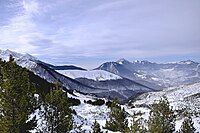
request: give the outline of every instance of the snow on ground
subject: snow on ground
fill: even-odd
[[[175,109],[179,109],[188,108],[193,111],[200,111],[200,96],[199,98],[200,90],[200,83],[197,83],[189,85],[184,85],[177,87],[173,87],[166,89],[165,89],[162,91],[156,92],[152,92],[146,93],[140,96],[136,102],[134,102],[135,105],[140,104],[138,105],[145,104],[151,104],[155,101],[160,99],[162,96],[166,96],[167,97],[169,101],[171,106],[174,106]]]
[[[173,108],[174,110],[187,109],[190,113],[190,111],[195,112],[199,112],[200,110],[200,95],[199,97],[200,91],[200,83],[197,83],[189,85],[184,85],[177,87],[173,87],[166,89],[162,91],[156,92],[152,92],[146,93],[138,97],[134,103],[133,101],[133,106],[135,106],[135,108],[131,109],[129,109],[130,113],[132,111],[139,111],[145,114],[142,115],[142,117],[146,120],[148,120],[149,112],[150,111],[147,107],[146,109],[146,105],[149,105],[156,101],[160,100],[161,97],[166,96],[168,99],[170,104]],[[193,116],[192,118],[194,123],[194,127],[196,128],[196,132],[200,132],[200,116]],[[176,125],[176,130],[177,132],[180,128],[183,121],[183,118],[177,118]]]
[[[121,77],[106,71],[102,70],[90,70],[86,71],[82,70],[58,70],[56,71],[66,76],[73,78],[73,79],[78,78],[83,78],[92,79],[96,81],[112,80],[113,79],[121,79]]]
[[[142,95],[139,97],[140,99],[135,101],[132,105],[136,105],[132,109],[131,107],[127,105],[123,105],[121,106],[125,108],[125,111],[129,114],[127,119],[129,120],[129,127],[132,119],[131,117],[135,111],[135,113],[137,113],[141,112],[142,113],[141,117],[144,119],[144,123],[147,128],[147,122],[149,117],[150,109],[143,105],[151,104],[155,101],[153,100],[159,100],[161,96],[165,94],[169,100],[171,105],[177,106],[180,101],[185,99],[183,98],[190,99],[194,99],[198,100],[198,98],[193,98],[189,97],[195,95],[193,94],[198,94],[199,92],[200,83],[197,83],[192,85],[182,86],[178,88],[169,88],[169,89],[158,92],[149,93]],[[103,128],[105,125],[107,118],[108,120],[110,109],[105,105],[99,106],[95,106],[88,104],[84,102],[89,100],[94,101],[96,98],[92,96],[88,95],[84,95],[74,91],[74,95],[68,94],[68,97],[79,99],[81,101],[81,105],[70,107],[75,110],[77,114],[73,116],[75,125],[77,125],[77,127],[81,126],[81,131],[77,128],[76,128],[70,132],[72,133],[81,132],[88,133],[93,130],[91,128],[95,120],[95,118],[100,125],[103,132],[108,131],[108,133],[114,133]],[[196,132],[200,132],[200,117],[198,116],[193,116],[194,127],[196,128]],[[183,118],[177,118],[176,122],[176,126],[175,128],[177,132],[180,128],[182,124],[183,120]],[[36,115],[38,120],[39,116],[39,110],[37,110],[34,115]],[[194,106],[199,106],[199,104],[195,105],[191,105]],[[42,121],[37,122],[41,124]],[[39,127],[40,130],[43,127]],[[106,99],[103,100],[107,101]],[[194,102],[197,103],[197,101]],[[184,104],[187,105],[189,104]],[[141,105],[143,106],[138,106]]]
[[[83,100],[87,101],[89,100],[94,101],[95,99],[94,97],[86,95],[83,95],[79,93],[75,92],[74,94],[77,96],[70,95],[69,93],[69,97],[79,99],[81,102],[82,103],[78,106],[73,106],[72,109],[74,109],[78,115],[74,116],[75,123],[79,126],[82,125],[82,130],[87,133],[88,131],[88,133],[93,130],[91,128],[95,120],[95,118],[100,125],[102,129],[105,125],[107,117],[108,119],[108,114],[110,110],[105,104],[101,106],[94,106],[83,102],[85,101]],[[105,101],[107,100],[105,99],[104,99]],[[107,131],[105,130],[104,130],[102,131]],[[109,133],[111,133],[110,131]]]
[[[193,111],[198,111],[200,104],[199,94],[200,92],[200,83],[196,83],[196,84],[187,85],[176,87],[169,88],[165,90],[158,92],[152,92],[141,95],[138,100],[137,100],[133,103],[134,107],[135,108],[131,108],[131,107],[127,105],[123,105],[121,106],[125,108],[125,110],[129,115],[127,119],[129,120],[129,125],[131,122],[131,117],[135,111],[136,114],[137,113],[142,113],[141,117],[144,119],[144,122],[147,122],[149,118],[150,109],[145,106],[151,104],[157,100],[159,100],[164,94],[168,99],[169,101],[171,106],[173,106],[173,109],[180,109],[185,108],[189,109]],[[78,96],[73,98],[77,98],[81,100],[81,105],[72,108],[77,112],[78,115],[75,118],[76,123],[80,124],[83,123],[83,128],[81,129],[85,129],[87,132],[91,131],[91,127],[95,119],[100,123],[101,127],[101,128],[105,126],[106,120],[108,117],[110,109],[106,106],[105,105],[101,106],[94,106],[84,103],[84,100],[94,100],[94,97],[90,96],[82,95],[78,93],[75,94]],[[196,115],[198,116],[192,116],[193,121],[196,132],[200,132],[200,116]],[[177,132],[180,128],[182,124],[184,118],[180,117],[178,117],[176,121],[176,126],[175,128]],[[144,125],[147,126],[147,124]]]

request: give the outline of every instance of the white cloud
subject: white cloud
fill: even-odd
[[[97,58],[105,59],[114,59],[123,57],[128,58],[156,58],[156,57],[176,55],[183,56],[195,54],[199,54],[200,48],[199,44],[200,42],[200,13],[200,1],[196,0],[176,0],[178,1],[170,0],[165,2],[157,0],[148,1],[146,0],[108,0],[110,1],[104,0],[61,0],[57,1],[53,0],[26,0],[20,1],[21,11],[13,16],[4,17],[4,21],[8,19],[9,21],[5,24],[0,26],[0,30],[1,34],[0,39],[0,48],[15,50],[19,52],[26,52],[37,55],[41,57],[49,57],[48,59],[55,63],[58,59],[64,62],[69,59],[74,61],[74,63],[87,58],[91,58],[91,62],[95,63]]]
[[[34,0],[23,0],[22,4],[25,11],[27,13],[30,15],[31,14],[39,13],[39,6],[38,2],[37,2]]]

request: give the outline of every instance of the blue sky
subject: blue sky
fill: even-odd
[[[88,68],[97,67],[101,63],[107,61],[114,61],[121,58],[125,58],[131,61],[136,60],[148,60],[156,62],[167,62],[191,59],[196,61],[200,61],[200,1],[198,0],[139,0],[17,0],[0,0],[0,49],[9,49],[18,52],[31,54],[44,61],[55,64],[76,64]]]

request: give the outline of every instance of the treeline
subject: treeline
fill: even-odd
[[[18,66],[11,56],[8,62],[0,60],[0,133],[28,133],[34,130],[35,132],[42,133],[67,133],[74,129],[73,120],[73,114],[77,113],[69,107],[71,106],[80,104],[79,99],[68,98],[67,93],[63,91],[63,90],[59,84],[52,84],[48,83],[44,80],[35,75],[26,69]],[[118,131],[124,133],[171,133],[175,131],[175,124],[176,116],[174,112],[170,106],[168,101],[165,97],[157,103],[152,104],[150,108],[150,116],[148,122],[145,124],[140,114],[134,114],[132,117],[132,121],[133,122],[129,123],[127,118],[128,114],[125,109],[120,107],[118,100],[110,101],[105,103],[105,101],[101,99],[97,99],[96,101],[84,101],[86,103],[98,106],[105,104],[110,108],[109,118],[106,122],[106,124],[104,128],[113,131]],[[191,133],[196,132],[190,115],[187,114],[179,132],[182,133]],[[95,120],[92,126],[93,133],[102,133],[99,123]],[[38,127],[38,117],[36,112],[40,112],[40,117],[42,117],[42,122],[44,126]]]

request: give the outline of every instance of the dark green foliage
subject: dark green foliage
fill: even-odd
[[[68,103],[69,101],[70,106],[77,106],[81,104],[81,101],[79,99],[73,98],[68,98]]]
[[[107,107],[111,107],[112,103],[111,101],[107,101],[106,104]]]
[[[11,55],[9,55],[9,62],[13,62],[14,60],[13,56]]]
[[[45,98],[45,102],[44,106],[45,112],[45,119],[47,122],[47,127],[45,132],[52,132],[61,133],[65,133],[69,132],[72,128],[73,126],[72,115],[72,111],[69,107],[68,100],[66,93],[61,90],[62,89],[56,88],[48,93]]]
[[[77,115],[77,113],[73,108],[72,113],[72,114]]]
[[[127,115],[127,112],[126,114],[124,107],[123,110],[119,104],[118,105],[118,100],[116,99],[112,102],[111,106],[111,110],[109,116],[109,120],[106,121],[106,123],[105,128],[109,130],[117,132],[115,131],[125,132],[123,131],[127,130],[128,126],[128,120],[126,119]]]
[[[182,124],[180,131],[180,133],[193,133],[197,130],[194,128],[194,124],[191,117],[189,116],[185,118]]]
[[[31,118],[33,119],[28,118],[35,110],[40,108],[41,105],[44,105],[45,111],[51,111],[45,113],[47,123],[48,128],[41,132],[47,132],[52,128],[48,125],[56,125],[57,127],[55,128],[52,126],[54,130],[58,133],[67,132],[72,129],[72,117],[71,113],[73,112],[69,108],[67,94],[60,90],[55,90],[51,91],[50,88],[57,86],[58,89],[58,84],[56,85],[48,82],[31,72],[26,69],[19,66],[15,63],[11,55],[9,60],[11,61],[7,62],[0,60],[0,101],[1,99],[0,106],[0,133],[27,133],[32,130],[37,126],[37,122],[36,117]],[[77,99],[71,99],[72,103],[77,105],[81,102]],[[35,94],[39,94],[36,99]],[[51,99],[50,95],[55,97]],[[56,123],[50,123],[54,121]]]
[[[84,102],[95,106],[98,105],[96,106],[101,106],[105,104],[105,101],[102,99],[96,99],[95,101],[87,100],[89,101],[84,101]]]
[[[29,71],[29,79],[32,84],[33,84],[36,89],[36,94],[37,92],[40,96],[41,100],[44,100],[45,96],[50,90],[50,88],[56,87],[55,86],[55,84],[47,82],[45,79],[43,79],[40,77],[36,75],[32,72]]]
[[[132,117],[132,122],[130,127],[128,133],[146,133],[147,131],[145,128],[143,122],[142,124],[142,120],[141,115],[143,114],[137,113],[138,114],[134,113]]]
[[[150,133],[171,133],[175,131],[175,116],[173,110],[170,108],[169,103],[166,97],[165,97],[158,102],[159,103],[154,103],[151,107],[150,115],[148,123],[148,128]]]
[[[3,133],[15,133],[22,132],[27,133],[36,126],[36,122],[35,119],[29,120],[28,122],[28,118],[30,114],[34,111],[37,105],[36,99],[33,95],[37,92],[35,88],[31,83],[29,79],[29,74],[27,70],[23,68],[18,66],[14,61],[14,60],[11,55],[10,57],[10,61],[8,62],[1,62],[0,65],[1,73],[0,71],[1,80],[0,85],[1,89],[0,96],[0,127],[0,132]]]
[[[23,127],[21,127],[20,132],[21,133],[28,133],[28,130],[34,130],[34,129],[37,125],[36,116],[34,116],[31,120],[26,123],[25,123]]]
[[[100,125],[95,119],[95,121],[92,126],[92,127],[93,132],[91,133],[102,133],[101,128],[100,130]]]

